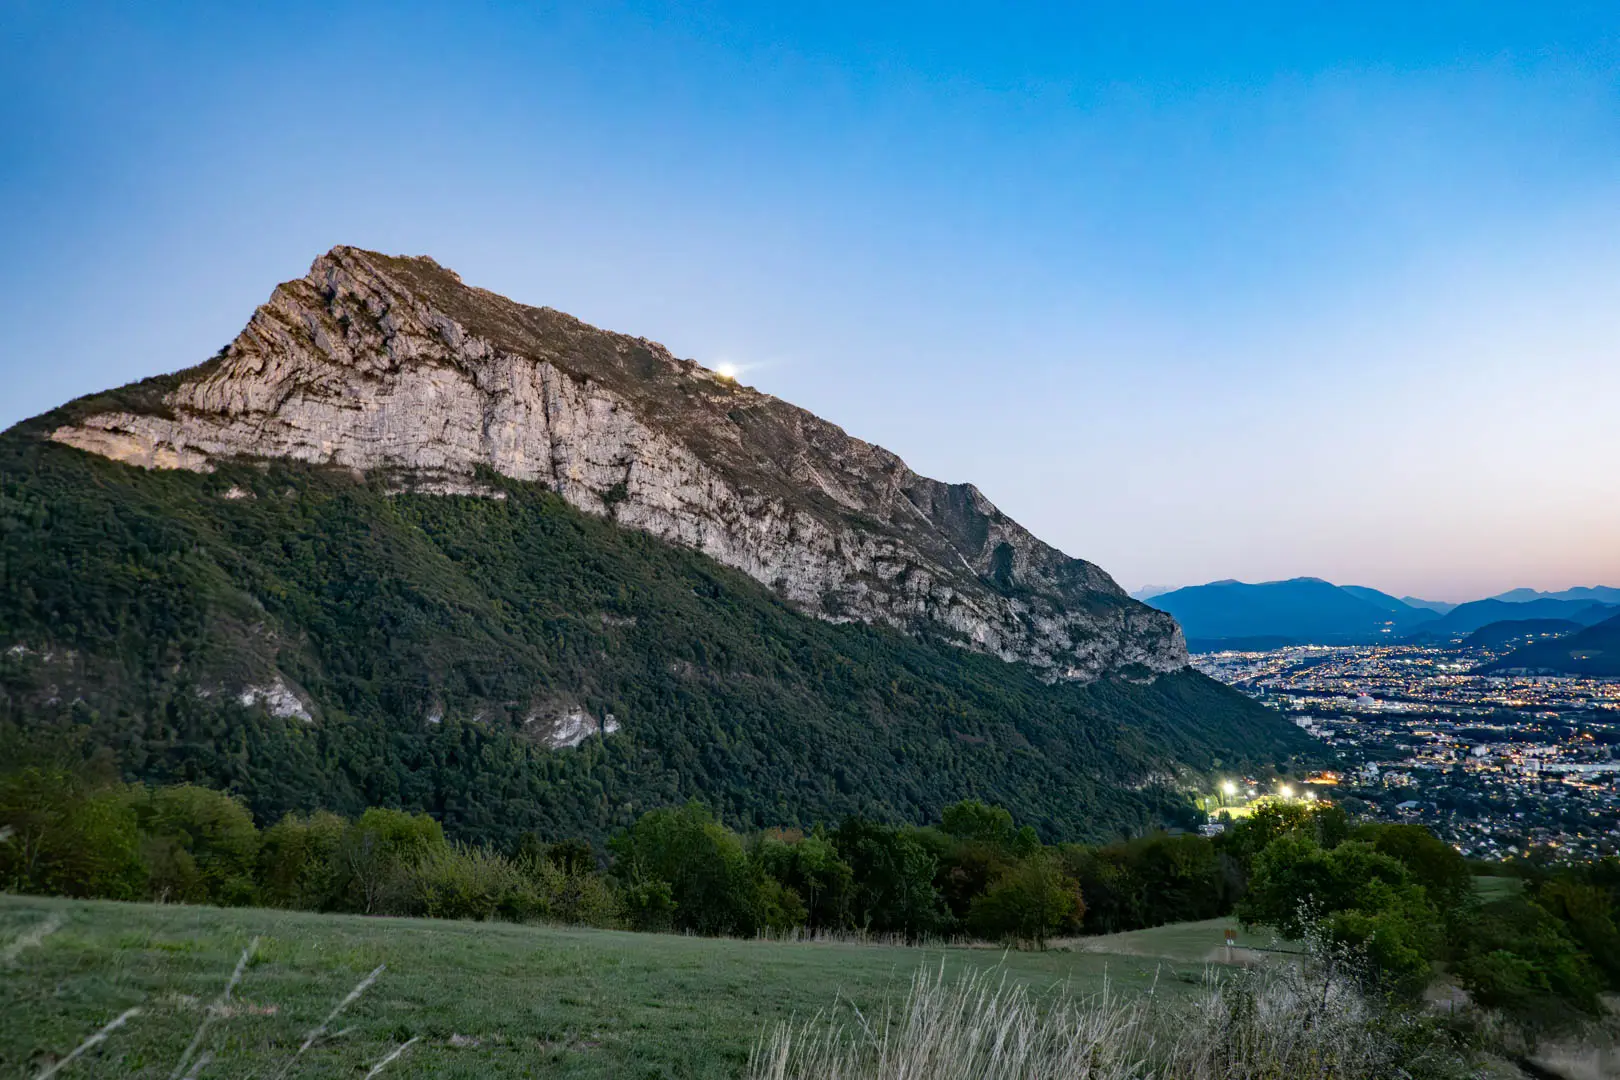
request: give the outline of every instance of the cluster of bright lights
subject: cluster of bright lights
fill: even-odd
[[[1228,798],[1236,797],[1240,791],[1240,785],[1232,780],[1223,780],[1220,784],[1220,789],[1223,795]],[[1280,784],[1276,790],[1277,797],[1287,801],[1296,798],[1295,788],[1287,784]],[[1317,795],[1315,791],[1307,789],[1300,792],[1297,796],[1306,801],[1317,801]],[[1258,797],[1258,792],[1251,787],[1247,792],[1250,798]]]

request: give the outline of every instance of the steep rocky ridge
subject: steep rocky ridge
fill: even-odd
[[[429,259],[391,257],[340,246],[317,260],[306,277],[279,286],[234,342],[212,361],[159,384],[162,393],[125,395],[123,408],[82,408],[50,434],[57,442],[146,468],[209,471],[222,461],[274,458],[387,473],[402,490],[499,494],[479,478],[482,470],[551,487],[572,505],[702,552],[766,584],[791,603],[824,618],[887,625],[1029,664],[1049,680],[1090,681],[1112,671],[1137,676],[1179,670],[1188,658],[1174,619],[1131,599],[1098,567],[1055,551],[1005,515],[971,485],[949,485],[919,476],[893,454],[787,403],[735,383],[644,339],[599,330],[552,309],[528,307],[470,286]]]

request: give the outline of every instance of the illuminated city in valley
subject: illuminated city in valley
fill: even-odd
[[[1298,646],[1262,652],[1217,652],[1194,657],[1197,668],[1278,711],[1331,748],[1341,761],[1334,773],[1308,778],[1301,791],[1241,787],[1231,780],[1223,793],[1242,803],[1251,795],[1289,798],[1323,794],[1386,819],[1420,822],[1472,857],[1504,860],[1540,847],[1562,859],[1617,854],[1620,823],[1620,679],[1472,673],[1500,653],[1454,645]]]

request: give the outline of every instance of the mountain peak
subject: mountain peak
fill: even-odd
[[[1186,665],[1185,641],[1171,617],[1131,600],[1102,569],[1045,545],[968,484],[947,484],[917,475],[897,456],[788,403],[737,383],[644,338],[606,332],[551,308],[526,306],[473,286],[428,257],[397,257],[340,245],[314,261],[307,276],[278,286],[229,347],[204,365],[123,393],[120,407],[67,410],[49,435],[54,441],[144,468],[209,471],[226,459],[282,459],[380,474],[399,490],[468,495],[491,494],[485,472],[549,487],[577,507],[707,554],[760,580],[788,602],[825,619],[886,624],[1031,665],[1047,679],[1084,681],[1121,670],[1172,671]]]

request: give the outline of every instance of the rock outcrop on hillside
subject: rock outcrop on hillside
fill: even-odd
[[[1129,598],[1102,569],[1047,546],[1001,512],[972,485],[950,485],[914,474],[897,456],[785,402],[743,386],[644,339],[603,331],[549,308],[532,308],[466,284],[430,259],[391,257],[341,246],[317,260],[307,277],[281,285],[221,355],[182,376],[152,405],[89,413],[53,430],[57,442],[146,468],[208,471],[218,459],[281,458],[387,474],[402,489],[475,495],[490,492],[481,471],[550,486],[573,505],[704,553],[767,584],[790,603],[826,619],[864,621],[937,637],[1037,668],[1047,679],[1088,681],[1112,672],[1140,677],[1186,666],[1186,645],[1173,618]]]

